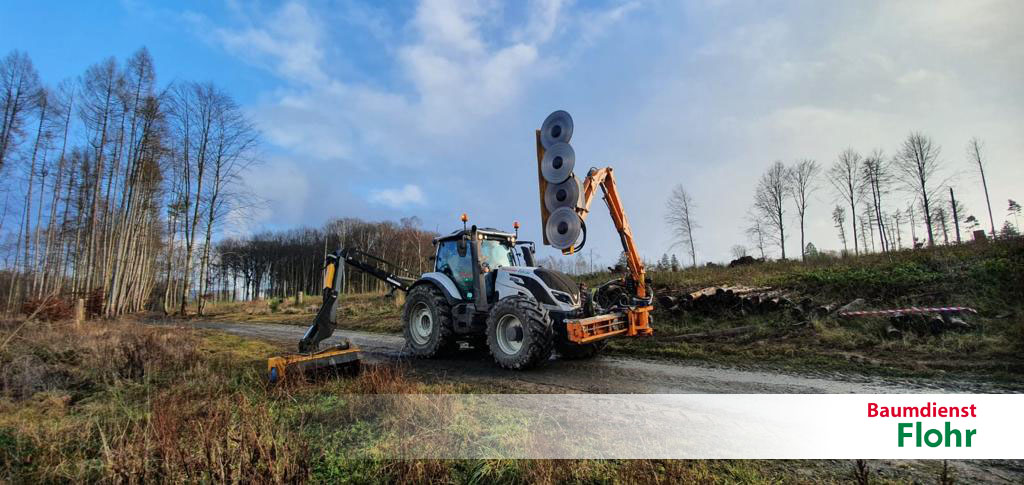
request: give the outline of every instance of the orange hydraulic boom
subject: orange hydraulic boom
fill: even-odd
[[[624,312],[600,315],[567,321],[567,332],[570,340],[579,344],[588,343],[619,335],[632,336],[648,336],[653,334],[653,330],[650,326],[652,306],[643,263],[638,253],[630,226],[619,196],[612,167],[591,169],[584,180],[580,206],[575,209],[584,222],[590,211],[590,207],[599,187],[603,190],[605,201],[627,257],[628,275],[623,277],[622,285],[632,290],[633,302]],[[539,168],[545,152],[541,142],[541,132],[537,129],[536,136],[538,163]],[[563,250],[563,254],[569,255],[575,253],[575,246]],[[547,210],[544,203],[542,190],[541,210],[546,214]]]

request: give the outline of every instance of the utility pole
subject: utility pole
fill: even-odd
[[[954,195],[953,188],[949,187],[950,196],[953,215],[956,233],[956,239],[958,244],[962,243],[961,242],[961,236],[959,226],[959,220],[958,211]]]

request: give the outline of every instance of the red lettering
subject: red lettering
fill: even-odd
[[[869,403],[868,406],[868,417],[877,417],[878,413],[878,405],[875,403]]]

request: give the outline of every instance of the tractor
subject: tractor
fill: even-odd
[[[433,270],[416,277],[407,271],[356,248],[341,249],[327,257],[323,307],[298,346],[300,354],[277,361],[279,375],[292,362],[308,364],[341,352],[351,355],[358,351],[351,346],[318,353],[319,343],[331,335],[336,325],[335,306],[345,264],[389,283],[393,291],[408,292],[401,314],[407,351],[415,357],[430,358],[452,354],[464,343],[476,348],[486,348],[499,366],[519,371],[547,362],[555,350],[564,359],[590,358],[600,352],[610,337],[652,335],[651,316],[653,296],[618,194],[612,167],[592,168],[580,183],[573,173],[575,154],[568,142],[572,134],[572,119],[565,111],[557,111],[548,116],[536,136],[543,242],[568,255],[578,252],[586,242],[586,218],[599,186],[627,260],[620,276],[591,290],[562,273],[537,265],[534,242],[518,240],[519,223],[515,221],[513,232],[467,225],[468,215],[462,214],[463,229],[434,239]]]

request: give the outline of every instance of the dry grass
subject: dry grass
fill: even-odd
[[[79,328],[66,324],[27,324],[0,352],[0,367],[7,369],[0,393],[0,482],[175,482],[290,483],[307,481],[353,483],[700,483],[840,483],[850,479],[849,462],[508,460],[396,460],[387,429],[406,429],[429,420],[465,431],[466,440],[477,440],[485,426],[463,420],[459,408],[432,409],[417,404],[418,394],[489,392],[467,384],[425,382],[398,366],[369,366],[357,379],[292,380],[282,386],[268,386],[263,379],[264,358],[275,350],[274,346],[225,334],[120,322],[91,322]],[[414,394],[410,400],[394,400],[394,408],[359,409],[358,394]],[[8,340],[20,322],[0,323],[0,341]],[[461,443],[437,442],[431,446],[457,446]],[[500,420],[504,414],[497,409],[493,418]],[[362,404],[383,402],[369,398]]]
[[[216,302],[209,305],[205,319],[214,321],[310,325],[322,302],[319,296],[305,297],[303,304],[297,306],[292,299],[263,300],[247,302]],[[337,315],[340,328],[383,333],[401,333],[400,315],[402,309],[396,302],[394,297],[384,293],[343,294],[339,302]]]
[[[23,481],[63,481],[106,480],[118,482],[177,482],[184,481],[249,482],[290,482],[308,475],[308,457],[299,440],[249,395],[253,389],[260,390],[259,381],[232,361],[230,354],[207,354],[202,336],[190,330],[157,328],[129,322],[96,322],[83,325],[29,323],[0,354],[0,366],[8,369],[0,383],[0,441],[8,445],[0,451],[0,480]],[[0,336],[6,337],[17,327],[10,322],[0,327]]]

